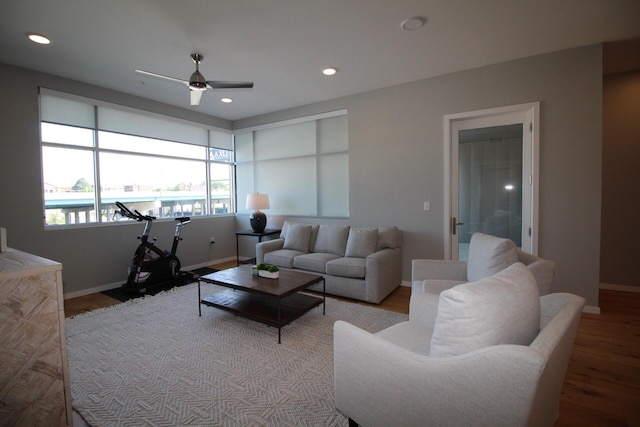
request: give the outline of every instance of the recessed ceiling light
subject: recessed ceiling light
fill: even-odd
[[[226,103],[231,103],[233,101],[232,98],[227,97],[223,97],[222,99],[221,97],[221,102]]]
[[[41,34],[35,33],[26,33],[26,36],[33,42],[38,44],[47,45],[51,43],[50,39],[47,37]]]
[[[427,21],[425,17],[412,17],[402,22],[401,26],[404,30],[411,31],[416,30],[422,27],[426,22]]]
[[[337,73],[337,69],[335,68],[326,68],[322,70],[322,73],[327,76],[332,76],[336,74]]]

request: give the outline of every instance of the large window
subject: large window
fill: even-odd
[[[235,136],[237,170],[238,212],[248,212],[244,207],[244,197],[250,193],[259,193],[268,194],[270,203],[269,213],[279,215],[337,217],[349,217],[348,133],[346,110],[281,123],[276,123],[256,129],[239,131]]]
[[[49,226],[111,222],[120,219],[116,212],[115,202],[120,201],[132,209],[161,218],[188,215],[209,215],[234,213],[233,181],[234,163],[232,136],[230,132],[205,127],[201,125],[76,97],[41,89],[41,127],[43,184],[45,224]]]

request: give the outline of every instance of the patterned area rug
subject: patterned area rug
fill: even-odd
[[[198,316],[197,284],[193,283],[153,296],[131,300],[125,303],[66,319],[67,344],[73,408],[92,426],[158,426],[347,426],[347,419],[336,411],[333,404],[333,323],[340,318],[372,332],[407,319],[406,315],[327,298],[326,315],[322,315],[321,305],[282,329],[282,344],[277,343],[277,329],[238,317],[214,308],[202,306],[202,317]],[[225,289],[214,285],[201,283],[203,297]]]

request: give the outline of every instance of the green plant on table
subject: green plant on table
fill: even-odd
[[[277,265],[273,265],[264,263],[261,263],[257,265],[257,270],[265,270],[273,273],[279,271],[279,267]]]

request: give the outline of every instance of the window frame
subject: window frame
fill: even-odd
[[[119,222],[103,218],[104,197],[100,180],[100,154],[111,154],[183,161],[191,161],[201,163],[205,171],[204,176],[205,197],[202,203],[203,214],[193,215],[198,218],[236,215],[236,176],[235,151],[233,143],[233,131],[193,122],[143,110],[120,106],[93,99],[82,97],[42,88],[40,94],[54,98],[67,99],[90,106],[93,110],[94,120],[92,127],[75,123],[65,123],[61,120],[51,121],[43,117],[42,110],[39,119],[40,129],[41,171],[41,194],[43,206],[43,223],[45,230],[52,230],[113,225]],[[43,151],[45,147],[50,147],[91,153],[93,158],[93,183],[94,189],[92,193],[93,204],[89,212],[93,212],[95,217],[91,221],[87,216],[84,222],[47,223],[47,186],[45,172],[45,159]],[[154,120],[166,121],[166,125],[178,124],[177,130],[186,125],[194,127],[195,132],[206,133],[206,145],[201,141],[194,143],[164,139],[147,135],[140,135],[124,132],[117,132],[111,129],[101,129],[97,118],[100,107],[147,116]],[[201,158],[145,152],[101,147],[100,136],[103,132],[162,141],[169,143],[202,147],[204,154]],[[42,124],[51,124],[73,128],[90,130],[92,134],[92,142],[91,146],[58,142],[44,141]],[[229,190],[228,198],[229,202],[228,211],[218,214],[213,202],[218,199],[212,193],[212,168],[216,165],[223,165],[229,168],[228,176]],[[214,159],[216,150],[223,150],[227,155]],[[172,221],[170,216],[158,216],[158,221]],[[224,143],[214,143],[214,139],[219,142],[221,135],[225,143],[228,136],[228,144]]]
[[[269,195],[272,214],[280,216],[349,219],[349,152],[348,129],[348,110],[342,109],[313,115],[235,130],[234,136],[236,155],[236,175],[243,173],[242,179],[237,179],[236,192],[244,191],[248,194],[257,192]],[[309,184],[315,200],[305,206],[313,206],[313,212],[305,213],[290,210],[282,198],[278,204],[277,193],[274,201],[271,185],[260,178],[261,167],[273,163],[275,169],[284,162],[292,162],[297,166],[306,161],[313,163],[313,172],[304,176],[311,180]],[[258,147],[260,138],[257,134],[263,131],[281,130],[286,134],[290,128],[311,123],[313,128],[311,132],[313,140],[304,142],[311,145],[312,151],[306,151],[298,145],[291,154],[284,150],[282,154],[272,152],[265,156],[265,147]],[[341,197],[340,212],[329,212],[330,208],[325,206],[327,198],[323,193],[332,177],[322,177],[323,161],[326,165],[327,159],[334,159],[339,156],[345,157],[341,163],[345,165],[341,182],[345,189],[337,196]],[[344,146],[322,145],[323,140],[319,134],[323,120],[344,118]],[[239,204],[236,211],[241,214],[247,214],[252,212]],[[296,144],[300,141],[286,141],[282,144]],[[238,192],[236,199],[242,203],[242,195]],[[276,187],[280,188],[284,182],[280,182]],[[242,154],[237,154],[240,149]]]

